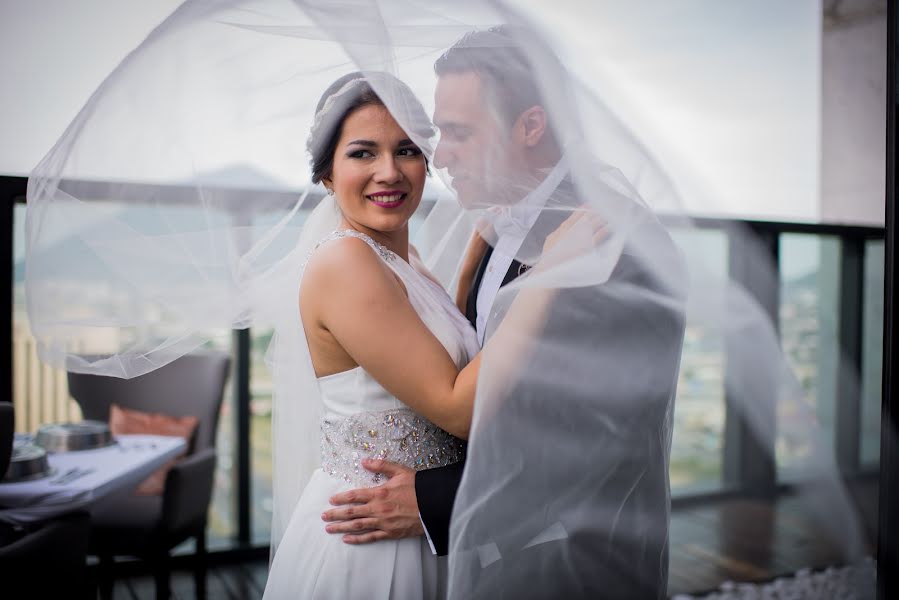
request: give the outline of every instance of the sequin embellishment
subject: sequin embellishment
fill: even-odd
[[[329,474],[361,488],[381,484],[384,480],[383,475],[369,472],[360,465],[363,458],[378,458],[401,464],[418,471],[452,464],[464,459],[466,444],[409,409],[394,409],[386,411],[361,413],[344,418],[324,418],[321,423],[322,469]]]

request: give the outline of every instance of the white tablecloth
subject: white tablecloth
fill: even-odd
[[[54,472],[50,476],[27,482],[0,484],[0,520],[20,524],[43,520],[77,509],[86,508],[112,493],[134,488],[156,469],[185,450],[186,444],[183,438],[151,435],[121,435],[116,437],[118,443],[101,449],[49,454],[48,461]],[[53,483],[57,478],[74,468],[93,469],[93,471],[68,483]]]

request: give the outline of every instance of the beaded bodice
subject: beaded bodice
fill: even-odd
[[[324,418],[322,422],[322,469],[329,474],[342,479],[355,486],[375,485],[382,482],[382,474],[373,474],[360,467],[361,458],[378,458],[401,464],[416,470],[445,466],[463,460],[465,452],[465,442],[453,436],[410,409],[395,409],[379,412],[364,412],[342,418]]]
[[[369,486],[381,483],[380,476],[364,470],[359,462],[364,458],[381,458],[419,470],[451,464],[463,459],[465,444],[407,407],[361,368],[357,368],[318,379],[324,409],[321,427],[322,468],[328,473],[355,486]],[[334,232],[321,241],[316,247],[335,239],[354,237],[365,241],[404,282],[410,302],[423,322],[441,343],[459,367],[465,366],[478,350],[475,333],[468,321],[461,315],[444,289],[421,273],[415,259],[408,263],[391,251],[360,232],[347,230]]]

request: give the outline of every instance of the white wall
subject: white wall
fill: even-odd
[[[821,220],[828,222],[883,225],[885,216],[886,60],[886,2],[864,0],[840,4],[848,15],[825,25],[822,48],[822,107]]]

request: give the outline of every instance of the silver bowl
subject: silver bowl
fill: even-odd
[[[8,469],[2,480],[5,483],[28,481],[38,479],[53,474],[47,459],[47,451],[43,448],[27,442],[14,444]]]
[[[35,443],[50,452],[64,452],[93,449],[105,447],[115,443],[108,424],[103,422],[86,420],[78,423],[63,423],[49,424],[39,427],[35,436]]]

